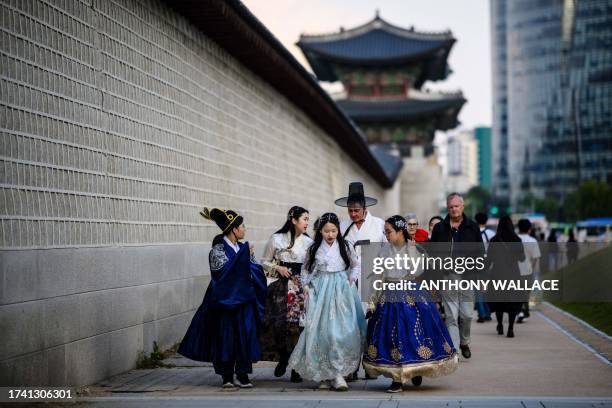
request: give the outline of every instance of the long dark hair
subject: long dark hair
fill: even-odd
[[[385,220],[385,222],[391,225],[393,229],[397,232],[402,231],[404,237],[406,242],[410,240],[410,236],[407,229],[407,222],[405,218],[399,215],[394,215]]]
[[[513,224],[511,218],[507,215],[503,215],[499,220],[495,237],[500,241],[505,242],[521,242],[521,240],[515,233]]]
[[[343,238],[340,229],[340,223],[336,214],[332,213],[324,213],[315,223],[315,236],[313,244],[309,248],[305,265],[306,269],[311,273],[314,266],[316,254],[323,240],[322,229],[327,223],[331,223],[335,225],[338,230],[338,233],[336,239],[338,242],[340,253],[347,269],[350,265],[350,259],[349,254],[350,250],[348,242]]]
[[[291,238],[290,243],[287,249],[291,249],[294,245],[296,232],[295,230],[295,226],[292,221],[292,219],[298,220],[303,214],[309,212],[305,208],[298,206],[292,206],[287,215],[286,220],[284,224],[280,229],[275,232],[277,234],[282,234],[290,232]]]

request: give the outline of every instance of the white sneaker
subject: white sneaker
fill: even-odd
[[[322,390],[326,390],[330,389],[330,381],[328,380],[324,380],[322,381],[321,381],[318,387],[318,389]]]
[[[348,386],[345,380],[342,375],[337,375],[334,380],[333,383],[333,388],[337,391],[346,391],[348,390]]]

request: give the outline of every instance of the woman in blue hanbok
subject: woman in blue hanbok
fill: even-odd
[[[205,207],[201,214],[205,219],[214,220],[222,231],[213,241],[209,257],[211,273],[211,281],[206,291],[203,302],[197,311],[178,350],[183,356],[197,361],[212,362],[216,373],[222,376],[223,388],[234,388],[234,372],[237,380],[236,386],[243,388],[253,387],[247,375],[252,372],[252,363],[258,361],[261,356],[258,334],[260,322],[263,317],[266,293],[266,279],[261,266],[254,261],[253,248],[248,242],[244,243],[239,242],[245,235],[244,219],[233,211],[214,208],[210,211]]]
[[[316,234],[313,244],[309,247],[305,263],[302,269],[302,284],[306,299],[305,326],[290,357],[288,367],[293,369],[306,379],[321,382],[320,388],[329,388],[331,382],[334,389],[344,391],[348,389],[344,376],[351,374],[358,368],[362,352],[366,326],[363,310],[356,289],[355,281],[359,268],[357,257],[355,253],[339,232],[339,219],[334,213],[327,213],[322,215],[315,225]]]
[[[398,392],[402,390],[402,385],[410,381],[415,385],[421,385],[422,376],[435,377],[452,373],[458,366],[458,357],[447,329],[427,291],[418,289],[418,281],[417,288],[413,290],[378,290],[375,297],[375,307],[368,322],[366,345],[366,350],[362,364],[367,374],[373,377],[380,375],[393,379],[387,392]],[[422,253],[416,242],[411,240],[406,227],[406,221],[402,216],[397,215],[387,219],[384,228],[389,243],[382,247],[380,257],[397,259],[398,254],[402,260],[405,255],[415,259],[420,258]],[[384,270],[382,277],[383,282],[397,282],[415,280],[422,270],[392,269]]]

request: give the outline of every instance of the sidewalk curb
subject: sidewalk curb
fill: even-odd
[[[599,359],[603,362],[608,365],[612,365],[612,359],[608,358],[607,355],[595,349],[591,345],[579,338],[561,325],[561,324],[556,322],[553,318],[546,316],[543,312],[538,310],[537,313],[541,317],[554,327],[560,331],[572,340],[593,354]],[[548,302],[542,302],[547,306],[553,306],[550,308],[556,311],[561,312],[565,315],[569,315],[569,314],[552,305],[549,305]],[[575,317],[570,315],[569,317],[573,317],[578,323],[582,323],[590,327],[586,322],[583,322],[579,319]],[[599,333],[595,332],[595,334],[600,335]],[[593,328],[591,329],[598,330]]]
[[[548,301],[545,301],[541,303],[547,306],[582,325],[587,329],[591,331],[609,341],[612,341],[612,336],[608,335],[600,330],[594,327],[585,321],[561,309]]]

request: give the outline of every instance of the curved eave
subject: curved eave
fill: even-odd
[[[348,29],[342,29],[339,31],[331,33],[310,35],[302,34],[299,38],[305,42],[313,42],[332,41],[345,40],[359,36],[376,29],[381,29],[402,37],[423,40],[429,40],[436,41],[448,39],[453,39],[452,32],[449,30],[442,32],[422,32],[415,30],[413,26],[409,29],[395,25],[382,18],[377,14],[373,19],[361,25]]]
[[[423,119],[434,118],[437,130],[447,130],[456,127],[459,123],[457,118],[460,111],[466,100],[463,98],[448,100],[446,104],[431,105],[431,107],[423,106],[419,109],[413,100],[410,106],[407,102],[405,108],[400,105],[392,106],[398,101],[362,101],[340,100],[336,101],[343,111],[352,119],[359,124],[372,124],[384,122],[408,122]]]
[[[300,42],[295,43],[302,51],[313,71],[320,81],[334,82],[339,80],[333,67],[335,65],[352,67],[357,68],[379,68],[389,69],[395,67],[400,67],[420,62],[425,65],[423,73],[416,81],[416,87],[420,88],[425,81],[430,80],[435,81],[444,79],[448,76],[447,62],[448,56],[455,41],[453,38],[446,43],[434,48],[425,50],[421,52],[408,54],[392,58],[354,58],[340,57],[334,54],[324,52],[303,46]],[[437,55],[442,49],[443,55]]]
[[[373,55],[360,57],[342,56],[332,52],[320,50],[300,41],[295,44],[302,50],[304,54],[314,54],[323,59],[340,64],[364,66],[376,66],[401,65],[410,62],[417,61],[431,55],[435,56],[438,51],[442,49],[447,49],[446,55],[454,43],[455,39],[450,39],[445,42],[417,52],[412,52],[398,55],[393,57],[377,56]]]
[[[400,155],[395,155],[391,153],[392,147],[390,144],[370,144],[369,146],[374,155],[381,164],[386,173],[388,177],[395,180],[399,176],[400,172],[403,167],[403,161]]]

